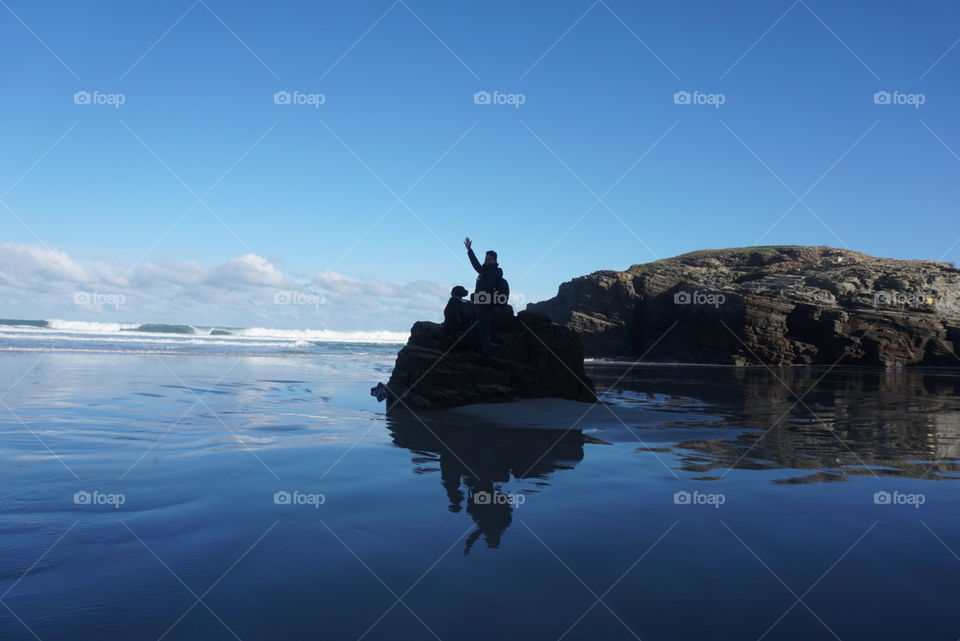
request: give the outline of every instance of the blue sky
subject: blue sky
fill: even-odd
[[[147,2],[35,2],[0,1],[2,100],[0,104],[0,316],[404,330],[414,319],[435,316],[450,285],[473,283],[460,240],[469,234],[481,249],[496,248],[514,292],[528,302],[550,297],[563,280],[599,269],[616,269],[697,249],[762,244],[828,244],[885,256],[958,261],[960,107],[960,9],[955,3],[701,2],[647,3],[608,0],[465,3],[420,0],[247,2],[218,0]],[[324,305],[275,305],[277,290],[323,295]],[[75,292],[124,294],[125,305],[75,304]],[[520,95],[523,104],[474,104],[477,91]],[[323,105],[274,103],[277,91],[323,96]],[[74,93],[122,95],[123,105],[74,103]],[[875,92],[919,104],[876,104]],[[676,104],[675,93],[686,92],[704,104]]]

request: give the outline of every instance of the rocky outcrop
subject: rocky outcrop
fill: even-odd
[[[389,382],[370,391],[386,399],[388,412],[447,408],[476,403],[509,401],[514,399],[552,397],[590,402],[596,401],[592,382],[584,373],[582,343],[574,331],[551,322],[547,316],[532,312],[520,312],[516,317],[508,305],[493,316],[491,332],[492,348],[489,358],[482,358],[477,349],[476,337],[472,332],[460,338],[445,335],[441,324],[423,321],[414,324],[407,344],[399,353]]]
[[[956,350],[960,345],[960,270],[944,262],[879,258],[848,250],[825,247],[778,246],[699,251],[632,267],[625,271],[600,271],[562,284],[556,298],[527,306],[576,331],[581,336],[587,356],[644,356],[644,360],[732,364],[806,364],[810,363],[885,366],[921,364],[960,365]]]

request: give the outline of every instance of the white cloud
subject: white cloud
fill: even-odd
[[[137,286],[147,286],[158,283],[166,282],[181,285],[190,285],[205,279],[205,269],[193,261],[177,262],[166,259],[159,262],[147,262],[135,269],[132,279]]]
[[[63,251],[32,245],[5,242],[0,244],[0,274],[7,285],[24,286],[43,284],[47,281],[67,281],[81,283],[89,281],[90,277],[85,270]]]
[[[313,282],[330,292],[347,296],[398,297],[411,297],[424,296],[432,298],[441,297],[446,294],[446,289],[438,283],[426,281],[416,281],[402,285],[392,283],[375,278],[355,278],[331,271],[317,272],[313,278]]]
[[[400,289],[396,286],[381,280],[372,278],[364,280],[350,277],[333,271],[325,271],[314,274],[313,281],[325,289],[333,293],[350,296],[378,296],[395,297],[403,295]]]
[[[115,287],[126,287],[130,285],[130,271],[122,268],[111,265],[106,265],[100,264],[93,267],[93,271],[95,278]]]
[[[280,287],[284,285],[286,280],[279,270],[266,259],[251,253],[230,260],[214,269],[208,280],[219,285],[234,285],[269,286]]]
[[[182,323],[200,325],[264,326],[348,330],[407,330],[416,319],[440,320],[448,288],[430,280],[399,283],[326,271],[312,275],[285,274],[271,260],[249,253],[208,268],[196,262],[160,259],[135,265],[132,269],[104,260],[89,261],[82,265],[62,251],[24,244],[0,243],[0,317],[37,319],[52,318],[105,321]]]

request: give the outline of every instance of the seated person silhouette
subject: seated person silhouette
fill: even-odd
[[[469,293],[464,287],[457,285],[451,289],[451,296],[444,309],[444,319],[443,323],[444,341],[449,347],[455,344],[466,330],[472,326],[473,322],[470,303],[462,299]]]

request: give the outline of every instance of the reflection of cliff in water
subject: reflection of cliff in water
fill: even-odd
[[[960,369],[911,369],[885,370],[809,368],[713,368],[635,367],[615,388],[642,392],[641,396],[621,399],[622,403],[690,410],[690,403],[700,401],[703,412],[724,417],[717,427],[750,428],[732,437],[719,432],[716,439],[690,440],[676,444],[673,452],[681,457],[681,468],[714,479],[731,468],[810,470],[814,473],[778,482],[808,482],[841,480],[851,475],[875,474],[881,476],[924,478],[956,478],[960,471]],[[591,372],[599,391],[614,382],[624,369],[607,366]]]
[[[516,496],[504,492],[502,486],[512,480],[534,480],[534,486],[541,488],[549,485],[548,479],[557,470],[572,469],[583,457],[584,437],[579,430],[508,429],[485,426],[463,427],[435,424],[425,425],[415,417],[388,417],[388,424],[395,445],[408,449],[413,453],[414,474],[439,473],[450,512],[466,511],[477,525],[467,538],[464,553],[468,553],[481,536],[489,548],[498,548],[503,534],[511,524]],[[528,488],[523,493],[537,492]]]

